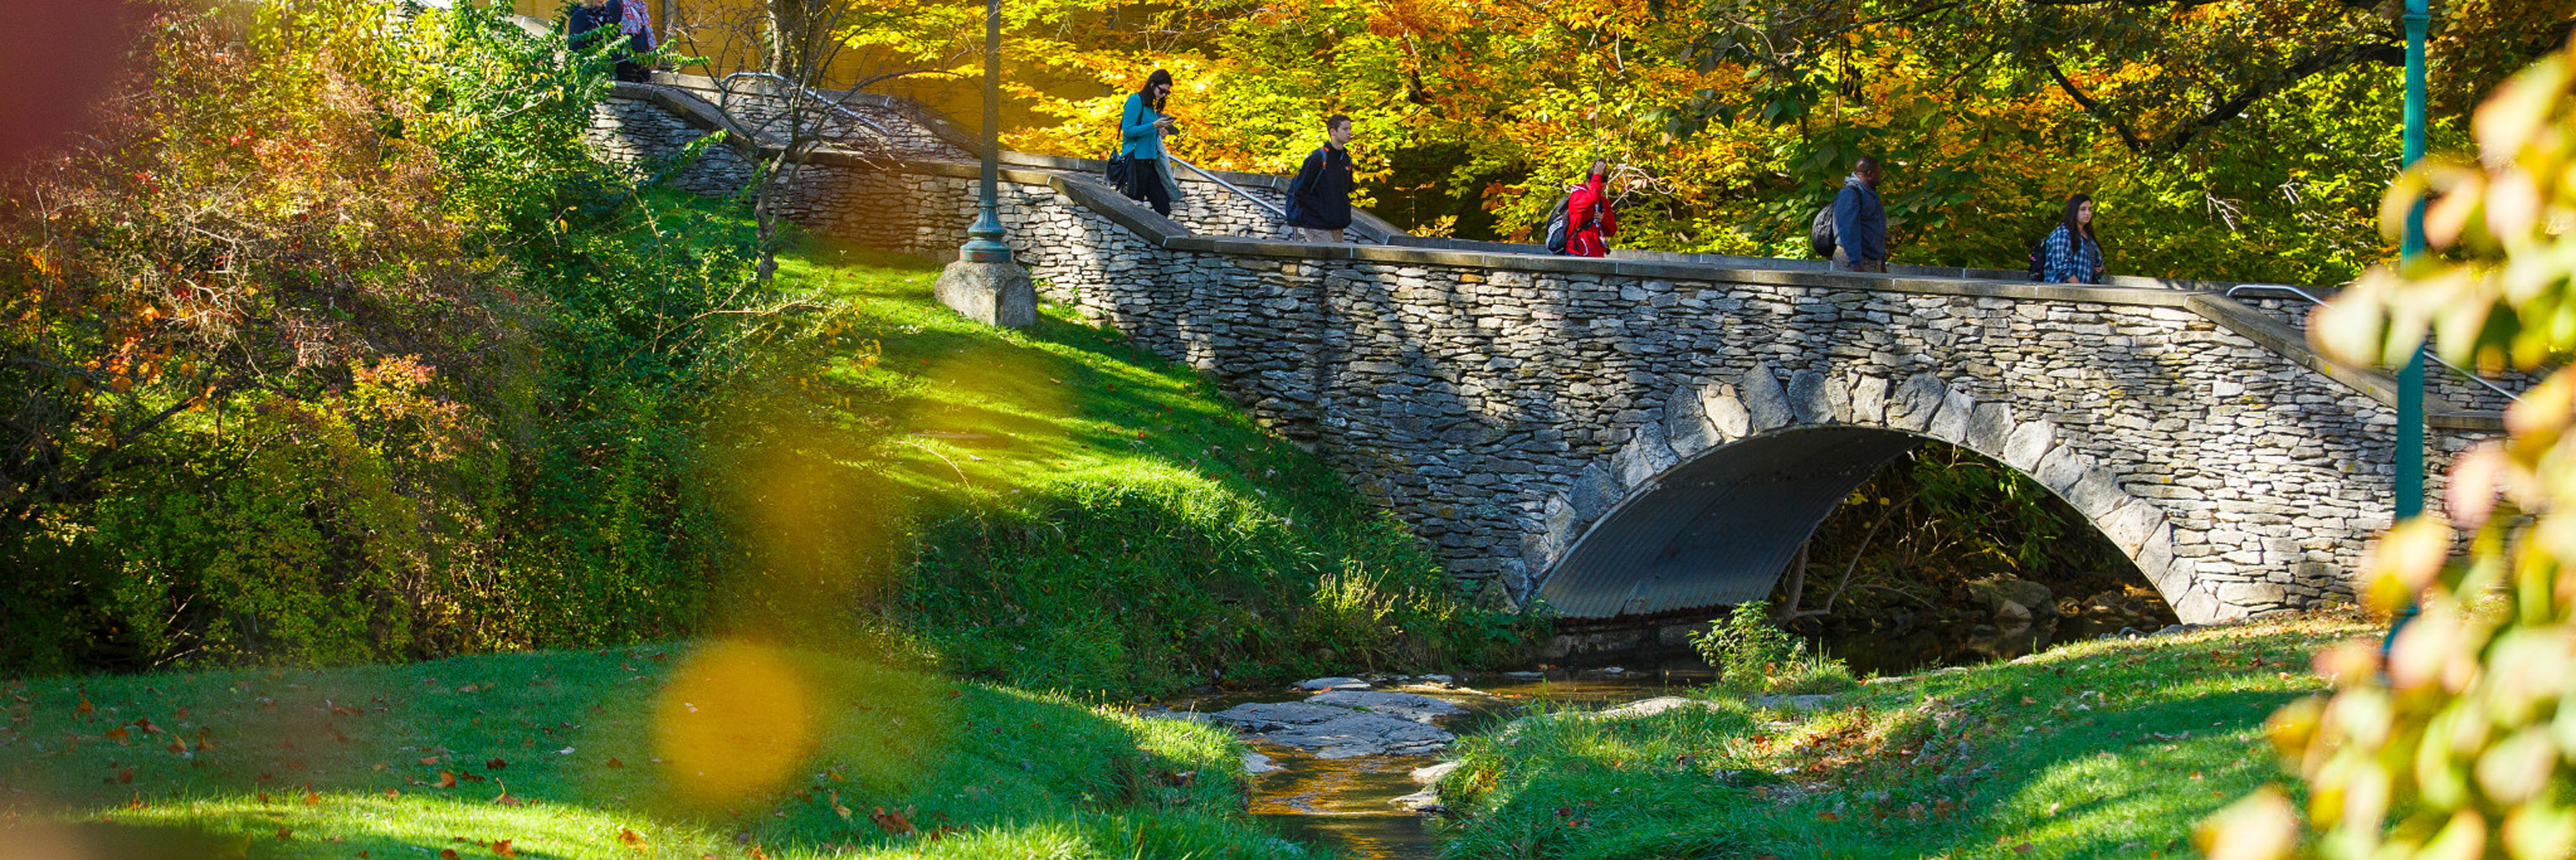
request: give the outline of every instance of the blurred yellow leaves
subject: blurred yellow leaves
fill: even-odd
[[[654,744],[668,775],[667,786],[675,798],[692,806],[713,807],[737,802],[778,789],[795,773],[796,767],[815,747],[815,697],[809,679],[785,654],[767,646],[719,639],[702,645],[677,668],[658,699],[654,721]]]
[[[2383,662],[2373,642],[2354,642],[2319,655],[2317,664],[2336,692],[2283,708],[2266,727],[2273,742],[2310,788],[2306,815],[2317,839],[2302,847],[2297,815],[2269,789],[2212,818],[2201,829],[2197,844],[2214,858],[2270,860],[2304,852],[2352,860],[2565,859],[2576,845],[2576,671],[2576,579],[2564,567],[2576,548],[2576,376],[2563,368],[2576,353],[2576,143],[2576,48],[2532,66],[2498,89],[2474,119],[2480,158],[2429,159],[2393,184],[2382,208],[2383,227],[2396,237],[2419,202],[2428,245],[2448,252],[2375,269],[2313,319],[2312,338],[2319,348],[2346,360],[2389,365],[2406,359],[2430,333],[2440,354],[2456,364],[2547,373],[2503,414],[2506,439],[2481,442],[2451,464],[2447,517],[2424,516],[2396,525],[2375,546],[2360,582],[2366,602],[2382,612],[2419,604],[2422,610],[2389,641]]]

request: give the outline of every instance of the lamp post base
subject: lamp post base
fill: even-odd
[[[1025,269],[1013,262],[981,262],[969,259],[961,259],[946,266],[935,285],[935,295],[944,304],[970,319],[989,325],[1012,328],[1028,328],[1036,323],[1036,300],[1032,281]]]

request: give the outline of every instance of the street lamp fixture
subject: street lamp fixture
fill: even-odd
[[[2398,376],[2397,435],[2394,456],[2394,519],[2399,522],[2421,515],[2424,507],[2426,433],[2423,402],[2426,384],[2424,348],[2414,350]],[[2427,99],[2426,43],[2430,17],[2427,0],[2408,0],[2404,20],[2407,37],[2403,147],[2404,164],[2410,169],[2425,155]],[[2419,199],[2408,213],[2401,249],[2401,270],[2415,260],[2427,249],[2423,225],[2424,204]],[[2383,652],[2418,609],[2412,599],[2395,616],[2383,645]]]
[[[940,301],[967,317],[991,325],[1023,329],[1035,324],[1035,296],[1030,276],[1014,260],[1013,249],[1004,241],[1008,234],[998,215],[1000,0],[987,0],[983,118],[983,141],[977,215],[968,230],[957,261],[946,266],[934,289]]]

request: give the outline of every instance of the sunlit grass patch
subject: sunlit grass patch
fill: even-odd
[[[794,534],[882,533],[881,552],[855,546],[843,555],[907,559],[905,569],[885,575],[878,615],[946,671],[1025,686],[1113,695],[1166,692],[1199,684],[1384,668],[1424,671],[1507,659],[1536,627],[1532,619],[1491,611],[1447,577],[1402,524],[1356,495],[1325,464],[1252,421],[1211,377],[1138,348],[1117,331],[1083,322],[1067,307],[1044,306],[1037,326],[1018,331],[982,326],[945,309],[931,294],[939,269],[921,260],[817,242],[783,257],[779,278],[830,308],[818,323],[844,346],[816,354],[788,401],[837,411],[783,441],[812,450],[839,444],[818,454],[760,461],[798,485],[825,471],[863,475],[868,488],[837,494],[864,528],[833,528],[815,505],[791,505]],[[793,411],[755,393],[763,416]],[[774,421],[755,422],[753,432],[777,433]]]
[[[735,643],[686,643],[666,647],[485,656],[397,667],[159,674],[16,682],[0,747],[0,807],[25,826],[66,823],[123,828],[198,828],[218,847],[256,857],[409,857],[456,849],[461,856],[591,857],[1016,856],[1130,857],[1138,844],[1172,855],[1296,857],[1302,850],[1253,829],[1242,814],[1240,749],[1227,734],[1204,726],[1147,721],[1053,695],[951,681],[857,659]],[[753,770],[708,775],[726,762],[755,762]]]
[[[2078,643],[2021,661],[1945,670],[1862,685],[1809,711],[1721,695],[1706,707],[1615,721],[1560,713],[1520,721],[1465,740],[1459,748],[1466,764],[1443,781],[1444,797],[1465,812],[1456,857],[1776,856],[1781,857],[2166,857],[2186,855],[2190,825],[2280,773],[2259,727],[2274,708],[2321,687],[2306,665],[2316,649],[2374,629],[2369,622],[2346,615],[2313,615],[2204,629],[2163,637]]]

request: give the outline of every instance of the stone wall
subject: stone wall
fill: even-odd
[[[2284,322],[2208,292],[2137,286],[2087,287],[1937,277],[1859,275],[1649,258],[1599,260],[1385,245],[1315,245],[1262,241],[1249,223],[1186,208],[1165,220],[1118,197],[1085,172],[1017,166],[1002,172],[1001,218],[1045,296],[1221,379],[1262,422],[1306,443],[1363,491],[1400,514],[1456,574],[1515,601],[1547,592],[1547,576],[1597,524],[1656,504],[1660,479],[1746,439],[1806,426],[1886,428],[1957,443],[2033,474],[2119,543],[2189,622],[2286,609],[2345,592],[2370,533],[2388,524],[2394,420],[2385,379],[2315,357]],[[790,210],[803,224],[863,243],[938,257],[953,254],[973,211],[973,164],[935,161],[878,162],[818,155]],[[2437,456],[2495,433],[2493,414],[2438,414]],[[659,128],[624,119],[618,129]]]
[[[924,127],[922,119],[889,100],[852,99],[845,106],[894,134],[881,136],[831,112],[812,110],[831,119],[819,127],[824,137],[852,148],[804,166],[816,175],[802,178],[787,209],[790,219],[835,234],[881,240],[897,231],[913,238],[900,245],[926,254],[952,256],[974,214],[972,182],[965,186],[965,218],[948,225],[940,217],[956,218],[954,207],[936,206],[942,217],[914,211],[895,188],[853,191],[852,169],[868,174],[893,170],[899,162],[961,164],[971,160],[969,145],[944,126]],[[701,160],[673,178],[675,185],[697,194],[726,194],[745,188],[755,172],[750,161],[763,142],[775,148],[784,132],[784,100],[753,81],[739,82],[732,93],[721,93],[703,78],[662,74],[656,86],[621,85],[594,115],[591,139],[603,156],[647,168],[725,124],[739,145],[710,147]],[[1292,240],[1298,236],[1275,212],[1200,174],[1181,168],[1175,177],[1182,191],[1170,218],[1192,234]],[[1238,189],[1284,212],[1286,181],[1280,177],[1214,172]],[[1106,162],[1007,154],[1014,166],[1075,175],[1103,176]],[[1388,228],[1362,224],[1344,232],[1345,242],[1379,242]],[[942,201],[957,194],[955,182],[911,186]],[[851,209],[860,203],[896,206],[886,212]],[[890,227],[877,221],[901,221],[908,227]]]

